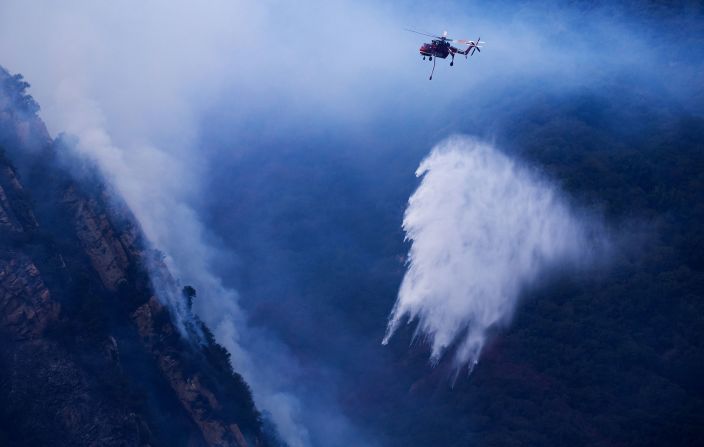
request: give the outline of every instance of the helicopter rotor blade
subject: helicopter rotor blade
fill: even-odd
[[[407,31],[430,37],[441,39],[443,38],[440,36],[430,34],[417,31],[410,29],[405,29],[403,30]]]

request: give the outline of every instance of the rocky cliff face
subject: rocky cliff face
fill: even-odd
[[[72,169],[71,156],[62,141],[51,139],[37,114],[38,106],[25,92],[26,82],[0,68],[0,283],[0,445],[105,446],[267,446],[248,387],[231,368],[228,353],[216,343],[208,329],[194,316],[187,327],[201,337],[184,338],[168,308],[162,305],[151,284],[166,284],[177,297],[176,283],[164,267],[148,273],[147,262],[160,262],[143,238],[136,221],[94,169]]]

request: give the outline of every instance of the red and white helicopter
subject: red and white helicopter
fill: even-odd
[[[443,36],[438,36],[420,32],[409,29],[405,30],[434,38],[430,43],[425,43],[420,47],[419,51],[422,56],[424,61],[427,58],[434,63],[429,79],[432,80],[435,67],[435,62],[437,58],[445,59],[451,55],[450,67],[454,65],[454,58],[456,54],[460,54],[465,55],[465,57],[473,55],[475,51],[481,52],[482,44],[487,43],[480,40],[480,38],[475,41],[462,39],[452,39],[447,36],[447,31],[443,32]],[[468,46],[464,51],[452,46],[452,43]]]

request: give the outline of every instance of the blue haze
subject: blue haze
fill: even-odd
[[[509,2],[363,2],[315,0],[294,5],[280,2],[214,2],[202,7],[189,2],[111,3],[81,1],[68,3],[4,1],[0,7],[0,64],[25,75],[53,133],[65,130],[81,137],[84,152],[97,159],[127,197],[154,243],[164,248],[178,277],[199,290],[198,310],[240,360],[254,386],[256,402],[272,417],[291,446],[398,445],[394,429],[384,430],[384,424],[393,418],[379,401],[408,405],[407,391],[392,387],[426,373],[405,364],[410,333],[385,348],[380,343],[404,273],[407,249],[400,226],[407,200],[418,184],[413,172],[432,147],[451,133],[472,134],[510,153],[517,151],[510,131],[513,117],[545,98],[568,98],[591,93],[654,97],[666,107],[702,116],[704,97],[701,21],[677,13],[660,22],[625,8]],[[487,41],[485,50],[466,61],[460,57],[452,68],[440,60],[433,82],[427,80],[430,68],[416,52],[424,38],[402,31],[405,27]],[[606,112],[604,126],[637,127],[638,114]]]

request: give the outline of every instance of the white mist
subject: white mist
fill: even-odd
[[[436,363],[450,349],[454,351],[454,361],[457,368],[468,365],[470,369],[477,363],[490,331],[509,322],[524,288],[534,282],[553,267],[574,265],[592,251],[595,243],[605,248],[605,237],[568,205],[552,184],[489,145],[466,137],[453,137],[436,146],[415,172],[423,180],[410,199],[403,222],[406,238],[412,243],[408,257],[408,266],[382,343],[386,344],[403,321],[418,322],[416,336],[423,335],[431,344],[431,362]]]

